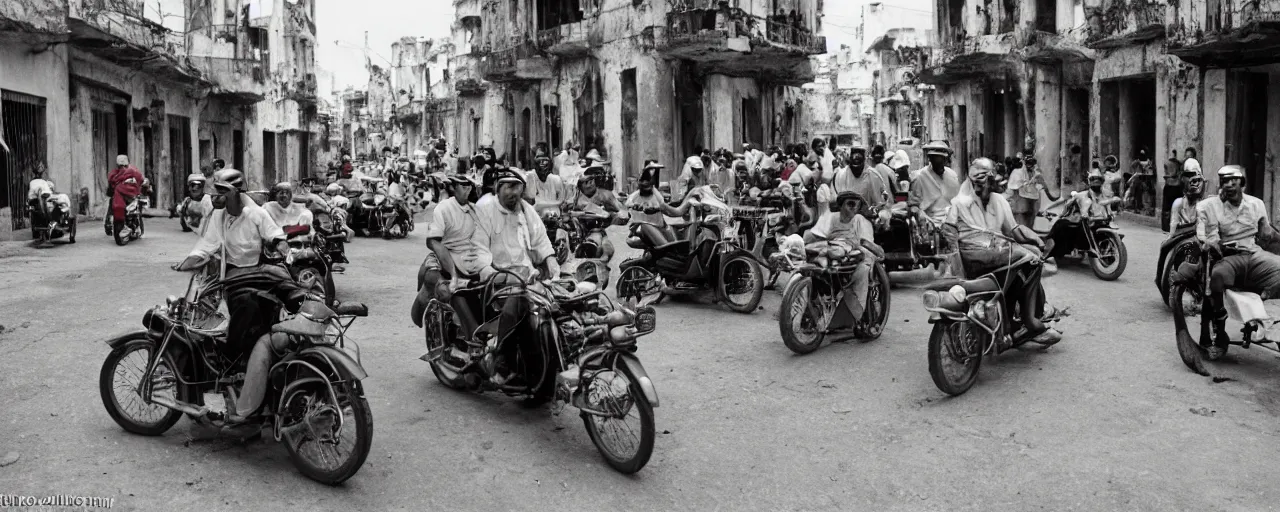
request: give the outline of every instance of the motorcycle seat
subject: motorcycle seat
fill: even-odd
[[[940,292],[945,292],[958,284],[969,294],[998,291],[1001,289],[998,283],[993,279],[989,277],[982,277],[972,280],[965,280],[954,277],[937,280],[927,285],[925,289]]]
[[[667,253],[668,252],[677,252],[675,253],[687,252],[691,242],[687,240],[679,240],[672,242],[657,246],[652,249],[655,252]]]
[[[339,316],[343,316],[368,317],[368,309],[365,304],[357,302],[348,302],[338,304],[333,307],[333,312]]]

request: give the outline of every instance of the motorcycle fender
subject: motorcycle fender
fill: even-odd
[[[725,245],[729,250],[721,250],[719,261],[721,262],[721,267],[723,267],[723,263],[734,257],[739,255],[747,257],[755,261],[762,266],[767,267],[768,263],[755,254],[738,247]]]
[[[313,346],[299,352],[297,357],[301,359],[315,359],[321,361],[328,360],[339,373],[343,379],[352,380],[362,380],[367,378],[367,374],[360,364],[344,351],[332,346]]]
[[[659,406],[659,399],[656,390],[650,378],[640,362],[633,354],[627,353],[618,353],[617,358],[617,365],[625,366],[630,373],[637,379],[637,383],[641,389],[646,398],[655,409]]]
[[[802,272],[793,272],[788,281],[783,289],[784,291],[791,288],[793,285],[805,276]]]
[[[1124,239],[1124,234],[1119,232],[1119,230],[1114,228],[1098,228],[1095,232],[1095,234],[1102,234],[1107,233],[1115,236],[1119,239]]]
[[[159,333],[147,330],[137,330],[106,340],[106,343],[113,349],[118,348],[133,340],[142,339],[154,340]]]

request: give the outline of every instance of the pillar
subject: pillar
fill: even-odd
[[[1061,158],[1062,100],[1061,73],[1059,68],[1046,68],[1036,69],[1033,75],[1037,82],[1034,113],[1035,153],[1040,168],[1050,189],[1059,189],[1061,185],[1061,175],[1060,162]]]
[[[1201,91],[1203,95],[1203,120],[1201,157],[1200,161],[1205,172],[1206,186],[1205,195],[1216,194],[1218,182],[1216,171],[1225,164],[1226,109],[1226,70],[1220,69],[1204,70],[1204,79]]]

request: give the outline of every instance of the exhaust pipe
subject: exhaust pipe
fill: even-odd
[[[152,402],[171,409],[180,411],[186,414],[196,417],[202,417],[208,414],[208,408],[203,406],[198,408],[191,404],[184,402],[179,402],[166,397],[152,397]]]

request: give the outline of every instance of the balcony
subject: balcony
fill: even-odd
[[[480,74],[484,80],[495,82],[509,82],[532,81],[554,78],[550,60],[541,54],[533,42],[526,42],[510,48],[491,52],[482,56],[479,65]]]
[[[28,0],[21,2],[0,1],[0,35],[7,33],[21,33],[21,40],[32,42],[36,40],[42,42],[65,41],[67,29],[66,10],[66,0]]]
[[[395,112],[395,116],[396,120],[403,124],[409,124],[416,125],[421,122],[421,115],[423,111],[424,100],[420,99],[413,99],[403,105],[396,107]]]
[[[934,50],[929,65],[919,74],[919,81],[928,84],[945,84],[985,77],[1004,77],[1007,72],[1012,71],[1016,58],[1011,54],[1016,43],[1013,33],[996,34],[952,39]]]
[[[285,83],[284,96],[288,99],[304,104],[314,104],[318,103],[317,89],[317,81],[314,72],[299,76],[294,80]]]
[[[161,78],[190,86],[207,86],[198,72],[178,60],[185,47],[184,39],[163,26],[143,16],[143,4],[136,0],[73,0],[68,9],[67,27],[71,44],[102,59]]]
[[[463,96],[480,95],[484,93],[486,87],[479,71],[479,57],[473,53],[454,55],[453,85],[455,92],[459,95]]]
[[[455,100],[452,98],[433,98],[426,101],[425,111],[429,113],[447,113],[453,111],[455,107]]]
[[[478,22],[481,17],[481,0],[453,0],[455,15],[455,19],[460,21],[467,22],[473,21]]]
[[[803,29],[753,16],[745,16],[731,20],[717,19],[715,10],[687,10],[669,13],[661,35],[655,37],[655,45],[660,52],[672,57],[695,61],[710,72],[732,76],[745,76],[785,85],[801,85],[815,79],[809,56],[826,53],[826,39]]]
[[[1124,46],[1142,44],[1163,37],[1165,33],[1167,5],[1147,2],[1143,0],[1129,0],[1125,2],[1114,2],[1101,14],[1101,27],[1086,40],[1087,46],[1094,49],[1110,49]]]
[[[204,78],[214,84],[214,89],[210,94],[235,104],[251,105],[265,99],[267,92],[267,65],[263,60],[251,59],[208,57],[187,57],[193,66],[200,71]]]
[[[1195,11],[1183,16],[1167,29],[1168,52],[1193,65],[1223,68],[1246,67],[1280,62],[1280,0],[1222,0],[1217,9],[1204,12]]]
[[[580,57],[588,55],[590,51],[588,22],[584,21],[565,24],[549,29],[538,32],[537,43],[538,48],[550,54],[562,57]]]

